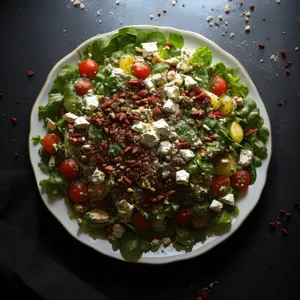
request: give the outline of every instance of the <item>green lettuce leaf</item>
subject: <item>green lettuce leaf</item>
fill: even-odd
[[[147,32],[145,31],[141,31],[138,35],[136,41],[136,43],[139,47],[142,43],[157,42],[158,47],[159,46],[165,46],[166,41],[166,37],[165,36],[162,32],[158,31],[151,31]]]
[[[46,106],[42,106],[42,105],[38,107],[38,112],[39,118],[41,118],[45,119],[48,117],[52,119],[53,121],[57,121],[60,117],[60,111],[63,106],[63,101],[65,97],[63,94],[59,93],[50,93],[49,96],[49,100],[47,105]]]
[[[184,45],[184,39],[182,35],[174,32],[169,34],[168,41],[176,48],[182,48]]]
[[[66,192],[66,184],[64,180],[59,174],[55,172],[51,172],[48,179],[41,180],[39,183],[39,184],[41,187],[43,192],[46,192],[54,196],[56,195],[60,195]]]
[[[209,66],[212,62],[212,57],[213,59],[212,52],[207,46],[199,46],[193,54],[190,60],[192,62],[207,66]]]
[[[39,145],[37,144],[43,145],[43,139],[39,136],[41,135],[37,135],[37,136],[32,137],[32,140],[34,145]]]

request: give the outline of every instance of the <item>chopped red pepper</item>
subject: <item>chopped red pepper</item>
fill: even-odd
[[[284,235],[288,235],[288,231],[285,229],[281,229],[281,234]]]
[[[285,70],[285,71],[287,75],[290,75],[291,71],[288,69]]]
[[[18,158],[19,157],[19,153],[17,152],[15,152],[14,155],[15,158]]]
[[[14,124],[15,123],[17,122],[17,119],[14,117],[12,117],[11,120]]]
[[[287,213],[284,215],[288,218],[290,218],[292,216],[291,213]]]
[[[277,223],[275,222],[270,222],[269,224],[271,228],[275,228],[277,225]]]
[[[265,47],[266,46],[262,43],[260,43],[258,44],[259,48],[264,49]]]
[[[30,70],[28,70],[27,73],[28,76],[31,77],[34,75],[34,71]]]
[[[257,129],[249,129],[245,134],[246,137],[255,133],[259,130]]]
[[[254,10],[255,7],[254,4],[251,4],[250,7],[251,10]]]
[[[283,49],[281,50],[280,51],[280,52],[283,58],[284,57],[286,56],[286,53],[287,51]]]
[[[280,100],[278,103],[279,106],[282,106],[283,104],[282,100],[281,102]]]

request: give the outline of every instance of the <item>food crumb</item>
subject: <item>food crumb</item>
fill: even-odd
[[[17,152],[15,152],[14,155],[15,158],[18,158],[19,157],[19,153]]]
[[[119,5],[121,3],[117,0],[116,3],[116,5]]]
[[[151,21],[154,17],[155,16],[150,14],[149,17]]]
[[[167,13],[167,10],[165,9],[164,8],[163,13]]]
[[[157,12],[157,16],[160,17],[161,15],[161,13],[159,12]]]
[[[172,3],[172,6],[174,6],[176,5],[176,1],[172,1],[171,5]]]
[[[288,231],[287,230],[283,228],[282,230],[281,228],[281,234],[284,235],[288,235]]]
[[[260,43],[258,44],[259,48],[264,49],[265,47],[266,46],[262,43]]]
[[[250,7],[251,10],[254,10],[255,7],[254,4],[251,4]]]
[[[208,16],[207,19],[208,23],[209,22],[214,19],[213,18],[212,16]]]
[[[248,26],[245,26],[245,31],[248,32],[249,32],[251,28],[250,25],[246,25]]]
[[[285,70],[285,71],[287,75],[290,75],[291,71],[288,69]]]
[[[281,0],[276,0],[276,3],[279,4],[281,3]]]
[[[295,50],[295,52],[299,52],[300,47],[299,49],[299,47],[296,47]]]
[[[84,9],[85,7],[86,6],[82,3],[79,4],[81,5],[79,5],[81,9]]]
[[[231,11],[231,7],[228,5],[226,5],[224,9],[225,14],[226,13],[229,13]]]
[[[281,102],[280,100],[278,103],[279,106],[282,106],[283,104],[282,100]]]
[[[30,70],[28,70],[27,73],[28,76],[31,77],[34,75],[34,71]]]
[[[287,52],[285,49],[281,49],[283,50],[280,50],[280,52],[283,58],[284,57],[286,56],[286,52]]]
[[[235,36],[235,34],[234,33],[230,33],[230,38],[234,38]]]

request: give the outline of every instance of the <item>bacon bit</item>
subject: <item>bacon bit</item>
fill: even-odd
[[[280,209],[280,216],[283,216],[284,214],[284,209]]]
[[[144,89],[140,91],[137,93],[137,95],[142,97],[146,97],[149,93],[147,89]]]
[[[214,140],[212,138],[208,136],[204,136],[204,141],[210,142]]]
[[[202,92],[196,96],[194,100],[195,101],[202,101],[206,99],[209,99],[210,101],[210,98],[208,94],[204,92]]]
[[[133,154],[140,153],[141,152],[141,148],[138,146],[134,146],[132,152]]]
[[[269,224],[272,229],[276,228],[277,227],[277,223],[275,222],[270,222]]]
[[[288,218],[291,218],[292,214],[291,213],[287,213],[284,215]]]
[[[281,229],[281,234],[284,235],[288,235],[288,231],[285,229]]]
[[[143,89],[145,85],[143,81],[138,79],[134,80],[132,80],[128,81],[125,85],[129,88],[129,87],[138,89],[139,90]]]
[[[260,43],[258,44],[259,48],[264,49],[265,47],[266,46],[262,43]]]
[[[132,183],[132,182],[128,177],[124,176],[123,177],[123,181],[128,184],[131,185]]]
[[[130,167],[130,168],[141,167],[141,163],[140,162],[137,162],[133,163]]]
[[[285,71],[287,75],[290,75],[291,71],[288,69],[285,70]]]
[[[251,10],[254,10],[255,7],[254,4],[251,4],[250,7]]]
[[[216,118],[224,118],[224,116],[218,111],[216,111],[212,113]]]
[[[139,116],[135,115],[131,115],[127,116],[128,119],[133,120],[140,120],[141,118]]]
[[[104,169],[104,170],[109,171],[115,171],[115,167],[114,167],[110,165],[108,167],[107,165]]]
[[[126,147],[124,150],[125,153],[130,152],[128,151],[132,150],[132,147],[128,146],[130,147]]]
[[[14,124],[15,123],[17,122],[17,119],[14,117],[12,117],[11,120]]]
[[[124,122],[126,124],[121,125],[125,127],[124,125],[129,125],[130,123],[131,122],[127,119],[125,119]]]
[[[163,195],[159,195],[152,199],[152,202],[156,202],[154,203],[162,201],[164,198],[165,200],[165,196]]]
[[[188,142],[180,142],[176,144],[176,147],[180,149],[184,149],[192,147],[190,146],[192,145]]]
[[[102,109],[104,109],[110,106],[113,102],[113,100],[111,99],[106,101],[99,107]]]
[[[119,113],[114,116],[119,120],[122,121],[126,119],[127,117],[127,115],[123,112]]]
[[[257,129],[249,129],[245,134],[246,137],[255,133],[259,130]]]
[[[285,58],[287,51],[283,49],[281,50],[280,51],[280,52],[283,58],[284,56]]]
[[[280,100],[278,103],[279,106],[282,106],[283,104],[282,100],[281,102]]]
[[[105,160],[101,157],[98,157],[96,162],[98,166],[99,164],[100,166],[104,164]]]
[[[19,157],[19,153],[17,152],[15,152],[14,155],[15,158],[18,158]]]
[[[34,75],[34,71],[30,70],[28,70],[27,73],[28,76],[31,77]]]
[[[290,62],[289,60],[286,65],[289,66],[293,65],[292,64],[291,60]]]
[[[175,71],[176,73],[176,68],[174,67],[169,67],[168,71]]]

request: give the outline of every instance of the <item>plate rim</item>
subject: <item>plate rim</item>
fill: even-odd
[[[272,155],[272,131],[270,118],[264,102],[252,78],[247,70],[239,60],[216,43],[199,33],[193,31],[167,26],[141,25],[127,25],[108,32],[98,34],[91,37],[82,42],[73,50],[63,57],[53,66],[48,74],[42,87],[32,106],[29,123],[28,148],[29,156],[35,179],[40,196],[43,202],[46,207],[68,233],[79,242],[95,250],[103,255],[110,257],[129,263],[139,263],[159,265],[173,263],[193,258],[204,254],[221,244],[235,233],[243,224],[257,205],[260,199],[266,184],[269,169]],[[142,257],[136,261],[129,261],[124,259],[121,254],[111,249],[111,253],[104,253],[98,248],[80,239],[67,228],[56,214],[51,209],[47,204],[39,187],[39,182],[35,170],[34,161],[31,150],[31,142],[34,114],[34,110],[45,88],[50,82],[50,77],[63,62],[79,52],[77,51],[98,38],[112,35],[122,28],[133,28],[149,30],[171,31],[175,31],[186,35],[190,35],[204,41],[212,46],[230,59],[235,61],[236,63],[245,73],[255,89],[264,108],[269,124],[270,135],[267,162],[265,173],[261,190],[257,199],[253,203],[246,213],[243,219],[240,220],[238,226],[230,229],[230,231],[220,236],[216,236],[215,240],[211,241],[209,246],[204,249],[199,248],[190,252],[186,252],[182,255],[168,256],[156,258],[154,257]]]

